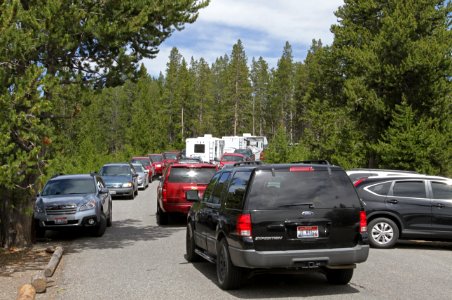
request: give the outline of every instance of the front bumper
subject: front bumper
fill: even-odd
[[[133,187],[121,188],[115,188],[109,187],[107,188],[111,191],[114,191],[114,193],[112,193],[112,196],[118,196],[129,195],[129,196],[133,194],[134,192],[134,191]]]
[[[272,251],[267,251],[245,250],[229,246],[229,250],[232,262],[235,266],[247,268],[296,268],[300,265],[310,262],[322,262],[326,267],[345,266],[363,262],[367,260],[369,252],[369,245],[358,245],[352,248],[319,249],[309,250]]]
[[[78,212],[74,214],[48,215],[45,213],[35,213],[34,216],[35,219],[38,223],[41,228],[54,230],[55,229],[63,228],[90,227],[96,226],[100,220],[100,216],[96,212],[94,209]],[[92,220],[95,222],[90,224],[88,220]],[[64,223],[61,222],[64,221]]]

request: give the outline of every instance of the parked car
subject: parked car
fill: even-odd
[[[89,230],[96,236],[103,236],[107,226],[112,226],[112,201],[110,193],[101,177],[94,174],[78,174],[74,175],[62,175],[56,176],[47,181],[41,193],[37,194],[34,210],[34,216],[36,232],[38,237],[44,237],[46,230],[53,230],[73,228],[83,228]]]
[[[150,180],[149,179],[149,171],[146,169],[144,167],[141,163],[133,163],[132,165],[139,176],[137,178],[138,188],[144,189],[143,190],[147,188],[149,185]]]
[[[238,153],[224,153],[219,163],[221,169],[223,167],[226,165],[232,165],[238,162],[241,162],[246,160],[246,159],[245,155]]]
[[[164,225],[168,223],[168,215],[171,214],[178,213],[187,214],[192,202],[188,202],[186,198],[187,193],[197,193],[201,197],[211,178],[216,171],[216,166],[211,164],[201,163],[174,163],[164,170],[164,174],[161,179],[157,192],[157,223],[160,225]]]
[[[348,175],[354,184],[358,179],[366,178],[372,176],[407,176],[419,173],[412,171],[397,170],[381,169],[357,168],[355,169],[351,169],[346,171],[347,175]]]
[[[132,200],[138,193],[138,175],[135,170],[133,166],[129,163],[111,163],[103,166],[99,173],[102,177],[107,187],[110,191],[114,191],[114,196],[127,196]]]
[[[243,155],[245,156],[247,161],[253,161],[255,160],[255,156],[252,151],[252,150],[247,148],[245,149],[236,149],[235,148],[234,153],[238,153]]]
[[[370,245],[376,248],[392,248],[399,239],[420,239],[429,240],[433,239],[446,240],[452,240],[452,180],[448,178],[413,174],[409,176],[385,176],[369,177],[354,184],[358,193],[364,202],[369,224],[368,229]]]
[[[331,284],[347,284],[352,277],[356,264],[366,261],[369,251],[367,236],[366,213],[351,182],[341,167],[325,164],[274,164],[264,165],[257,162],[236,163],[233,168],[223,169],[213,176],[202,197],[198,197],[197,193],[187,193],[187,200],[195,202],[187,215],[186,248],[186,259],[191,262],[203,258],[216,264],[217,284],[223,289],[237,289],[249,271],[270,272],[322,271]]]
[[[163,164],[164,162],[163,169],[167,168],[170,164],[176,162],[179,157],[179,155],[180,153],[176,151],[169,151],[171,152],[166,152],[162,153],[163,159]]]
[[[155,170],[151,161],[149,157],[147,156],[135,156],[137,157],[132,157],[131,162],[132,163],[141,163],[148,172],[150,180],[148,181],[152,182],[153,175],[154,177],[155,175]]]
[[[150,159],[154,168],[155,172],[154,176],[161,175],[162,175],[163,171],[163,164],[164,166],[163,159],[163,155],[161,154],[148,154],[148,156]]]

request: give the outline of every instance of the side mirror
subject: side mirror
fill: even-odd
[[[131,177],[135,177],[134,178],[139,176],[137,175],[139,174],[135,173],[131,175],[133,176]]]
[[[145,169],[144,172],[147,174],[149,174],[149,170]]]
[[[186,200],[192,202],[196,202],[200,200],[199,198],[198,191],[199,190],[189,190],[191,191],[186,191]]]

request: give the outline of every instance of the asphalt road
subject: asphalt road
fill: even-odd
[[[216,286],[215,265],[205,262],[190,264],[184,259],[185,249],[185,226],[183,217],[173,221],[170,226],[158,227],[155,219],[157,182],[153,182],[147,190],[141,191],[135,200],[113,200],[113,227],[108,228],[104,236],[97,238],[78,233],[50,233],[51,238],[64,244],[67,250],[63,258],[53,293],[56,299],[251,299],[293,299],[307,297],[314,299],[452,299],[452,243],[410,241],[400,243],[392,250],[378,250],[372,249],[368,261],[358,266],[350,284],[345,286],[330,286],[323,276],[315,273],[299,275],[260,275],[246,281],[242,289],[235,291],[223,291]]]

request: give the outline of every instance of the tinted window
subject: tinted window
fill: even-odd
[[[367,188],[368,190],[376,194],[386,196],[388,193],[391,186],[392,182],[384,182],[386,183],[375,184],[377,185],[370,186]]]
[[[239,171],[234,174],[229,187],[227,199],[225,207],[229,208],[238,209],[243,209],[243,201],[246,191],[246,189],[251,173],[250,171]]]
[[[90,178],[84,179],[67,179],[53,180],[48,182],[44,188],[43,193],[42,191],[42,196],[57,195],[77,194],[81,194],[96,193],[96,189],[94,180]]]
[[[150,160],[146,159],[142,158],[144,159],[135,158],[131,160],[131,163],[140,163],[144,166],[149,166],[150,164]]]
[[[164,153],[163,156],[165,159],[171,159],[176,160],[177,158],[177,153]]]
[[[260,170],[256,174],[250,191],[248,209],[283,209],[305,203],[312,203],[315,208],[356,207],[360,205],[358,197],[351,182],[345,172],[341,171],[332,171],[330,175],[328,171],[294,172],[287,170]]]
[[[109,166],[105,166],[101,168],[100,174],[103,176],[130,176],[131,174],[131,170],[130,166],[126,165],[113,165]]]
[[[214,204],[219,204],[221,199],[221,196],[225,187],[225,185],[227,185],[228,180],[231,173],[230,172],[226,172],[222,174],[218,182],[214,188],[212,196],[209,202],[216,203]]]
[[[163,159],[164,158],[160,155],[151,155],[149,156],[150,158],[153,162],[161,162]]]
[[[404,197],[425,198],[426,196],[425,185],[423,181],[397,181],[394,186],[393,191],[393,195],[396,196]]]
[[[204,153],[205,151],[205,145],[203,144],[195,144],[194,147],[194,153]]]
[[[221,174],[216,174],[211,180],[204,193],[203,200],[205,201],[209,201],[209,199],[211,196],[216,183]]]
[[[239,162],[244,160],[245,159],[241,156],[224,155],[222,159],[224,161],[232,161]]]
[[[168,182],[179,183],[201,183],[208,184],[211,179],[214,174],[215,174],[216,170],[215,168],[199,168],[177,167],[172,167],[169,173]]]
[[[433,198],[436,199],[452,199],[452,185],[449,185],[445,183],[437,182],[433,182],[431,183],[433,194]]]
[[[139,164],[133,164],[134,169],[138,172],[142,173],[144,172],[144,168],[143,165]]]

